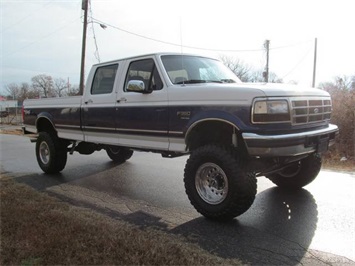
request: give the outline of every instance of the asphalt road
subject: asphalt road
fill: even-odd
[[[315,181],[300,191],[292,193],[280,190],[264,177],[258,178],[258,192],[254,204],[247,212],[228,223],[218,223],[207,220],[199,215],[190,204],[184,191],[183,178],[183,170],[187,157],[165,159],[156,154],[136,152],[129,161],[121,165],[113,164],[104,151],[87,156],[76,154],[69,156],[67,166],[61,174],[50,176],[43,174],[37,164],[34,151],[35,145],[29,142],[28,137],[0,134],[0,173],[13,177],[19,182],[25,183],[40,191],[44,191],[49,194],[76,205],[89,208],[108,216],[122,219],[142,227],[152,226],[171,233],[183,235],[190,241],[198,244],[203,248],[220,256],[228,258],[239,258],[246,262],[261,265],[355,265],[355,173],[342,173],[323,170]]]

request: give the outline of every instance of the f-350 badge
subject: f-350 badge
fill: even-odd
[[[180,119],[185,119],[183,120],[187,119],[186,120],[190,119],[191,112],[189,111],[179,111],[178,110],[177,115]]]

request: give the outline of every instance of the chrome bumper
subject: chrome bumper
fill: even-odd
[[[293,156],[316,152],[321,153],[325,152],[334,142],[335,138],[339,131],[337,126],[330,123],[327,128],[311,131],[298,133],[278,135],[261,135],[253,133],[242,133],[242,136],[246,144],[247,149],[250,156],[268,157]]]

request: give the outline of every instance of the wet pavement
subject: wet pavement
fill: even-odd
[[[42,173],[37,164],[34,150],[35,146],[27,137],[0,134],[1,147],[0,151],[1,173],[12,177],[19,182],[26,183],[34,188],[73,204],[94,210],[108,216],[124,220],[142,227],[155,227],[170,233],[183,235],[190,241],[196,243],[208,251],[227,258],[239,258],[252,264],[287,265],[355,265],[355,174],[323,170],[314,182],[299,191],[290,193],[277,188],[265,177],[258,178],[258,192],[254,204],[247,212],[228,223],[218,223],[207,220],[199,215],[190,204],[184,191],[183,178],[183,170],[187,157],[166,159],[157,154],[136,152],[129,161],[121,165],[113,164],[104,151],[87,156],[76,154],[69,156],[67,165],[61,174],[50,176]]]

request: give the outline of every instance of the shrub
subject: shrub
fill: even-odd
[[[333,106],[333,110],[332,114],[331,123],[336,124],[339,128],[339,135],[333,148],[331,154],[327,154],[327,157],[336,160],[340,160],[341,158],[345,158],[349,160],[355,161],[355,76],[349,81],[348,77],[340,78],[336,78],[334,82],[321,83],[321,88],[327,91],[331,94]]]

